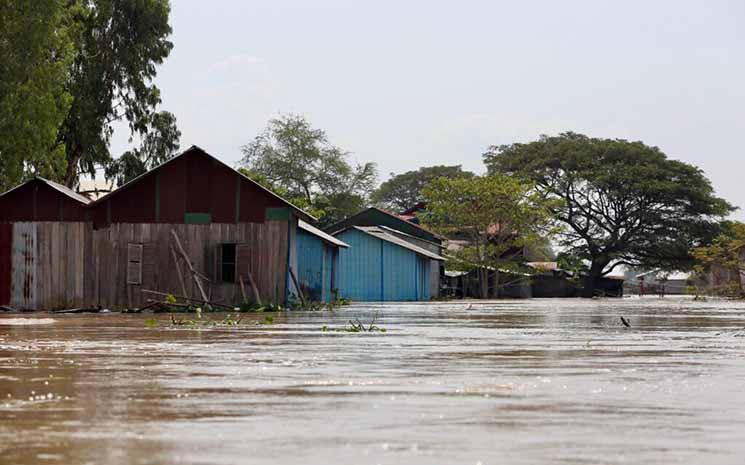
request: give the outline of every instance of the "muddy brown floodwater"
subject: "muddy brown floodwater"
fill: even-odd
[[[457,464],[618,464],[745,464],[745,303],[697,302],[678,298],[619,300],[546,300],[368,305],[356,305],[333,312],[276,314],[273,325],[255,325],[264,315],[251,315],[236,327],[189,329],[171,327],[168,315],[158,315],[159,327],[146,328],[144,315],[92,315],[0,314],[0,463],[5,464]],[[322,332],[322,326],[341,327],[352,317],[368,322],[376,312],[385,333]],[[631,321],[630,330],[621,325],[620,315]]]

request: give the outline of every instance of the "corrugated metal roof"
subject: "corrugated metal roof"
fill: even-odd
[[[349,245],[333,236],[326,233],[317,228],[302,220],[298,220],[298,227],[303,230],[318,237],[324,241],[338,247],[347,248],[349,247]]]
[[[439,255],[417,246],[388,232],[381,228],[377,227],[373,227],[353,226],[353,228],[357,229],[377,238],[381,239],[412,251],[418,254],[434,260],[445,261],[445,258]]]
[[[384,225],[380,225],[379,227],[394,234],[398,236],[402,236],[409,237],[416,240],[435,246],[441,251],[445,248],[442,244],[438,244],[434,242],[418,237],[406,233]]]
[[[243,178],[256,186],[256,187],[279,200],[306,218],[312,220],[317,220],[313,216],[306,212],[302,209],[247,176],[239,171],[231,167],[224,162],[215,157],[196,145],[192,145],[191,147],[169,159],[157,166],[138,176],[119,187],[115,190],[90,203],[97,204],[117,194],[121,191],[164,166],[193,151],[198,151],[220,164],[235,172]]]
[[[36,178],[44,182],[51,187],[69,197],[82,203],[87,204],[91,202],[90,199],[72,190],[67,187],[47,179],[39,177]]]
[[[17,186],[1,194],[0,193],[0,197],[4,196],[24,186],[29,183],[37,180],[45,184],[63,194],[85,205],[91,203],[91,200],[84,196],[62,185],[47,179],[38,176]]]

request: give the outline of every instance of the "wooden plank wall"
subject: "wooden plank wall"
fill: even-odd
[[[91,305],[114,309],[143,306],[151,296],[141,294],[142,288],[178,295],[182,293],[170,250],[172,241],[171,230],[175,230],[179,236],[183,246],[198,271],[213,279],[217,246],[222,243],[250,244],[251,263],[247,265],[255,280],[263,302],[284,303],[287,280],[288,221],[268,221],[263,223],[191,225],[179,224],[140,224],[118,223],[104,229],[92,231],[90,263],[90,268],[86,270],[86,299]],[[127,260],[127,247],[129,243],[143,244],[142,285],[126,285]],[[232,283],[213,283],[205,286],[212,299],[230,305],[237,303],[241,300],[240,287]],[[189,297],[198,298],[198,290],[183,266]],[[249,287],[246,294],[252,295]]]
[[[85,266],[85,236],[91,232],[91,225],[86,223],[34,222],[14,223],[12,254],[12,291],[11,306],[20,309],[41,309],[48,310],[79,307],[85,304],[84,286]]]

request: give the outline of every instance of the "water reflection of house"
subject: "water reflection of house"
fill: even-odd
[[[147,298],[141,290],[152,290],[200,299],[199,281],[211,300],[230,305],[242,301],[243,287],[248,288],[248,300],[257,300],[253,288],[264,303],[284,304],[298,292],[292,278],[301,268],[331,286],[335,261],[309,254],[301,256],[298,236],[316,236],[325,247],[342,247],[339,243],[314,228],[302,228],[300,221],[312,222],[314,218],[195,146],[108,194],[92,201],[66,188],[42,179],[34,179],[0,196],[0,304],[18,308],[43,309],[82,306],[116,308],[142,306]],[[198,278],[192,279],[191,273],[181,280],[176,272],[174,231]],[[325,300],[330,294],[330,287],[323,287],[319,295]],[[187,262],[181,262],[185,274]]]

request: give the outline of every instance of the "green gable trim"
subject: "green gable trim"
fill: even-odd
[[[184,222],[187,224],[211,224],[211,214],[207,213],[185,213]]]
[[[290,209],[286,207],[272,207],[266,209],[266,220],[290,220]]]

